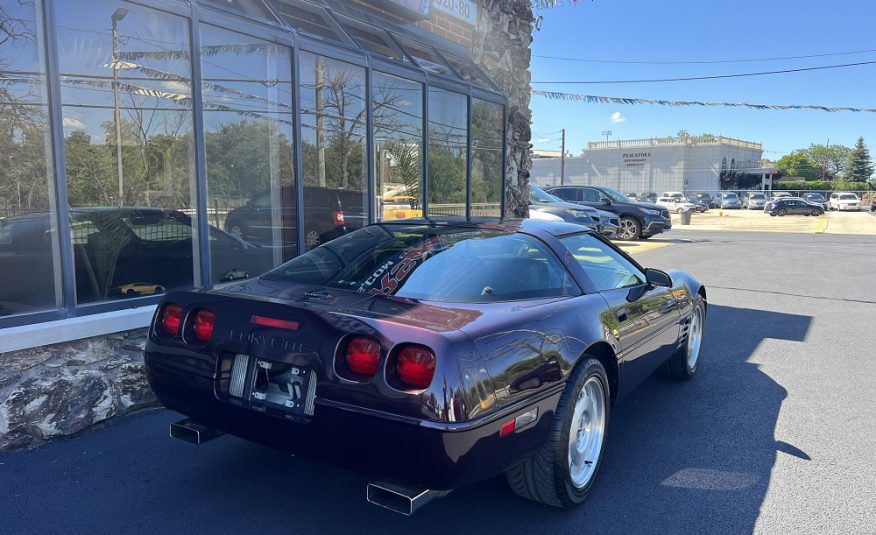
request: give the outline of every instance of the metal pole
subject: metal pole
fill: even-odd
[[[564,127],[561,131],[561,153],[560,184],[563,185],[564,183],[565,158],[565,131]]]
[[[112,25],[111,29],[112,41],[112,62],[111,66],[113,73],[112,86],[114,105],[114,114],[115,136],[117,168],[118,188],[118,206],[124,206],[124,195],[121,140],[121,123],[119,99],[119,87],[118,72],[119,68],[117,23],[124,15],[118,16],[118,11],[112,15]]]

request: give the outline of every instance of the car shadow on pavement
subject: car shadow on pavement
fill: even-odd
[[[810,457],[792,445],[775,440],[774,429],[786,391],[750,359],[765,339],[803,342],[813,320],[810,316],[710,305],[700,374],[687,383],[652,377],[614,408],[610,423],[605,461],[593,494],[580,508],[564,511],[514,497],[501,476],[451,493],[407,518],[365,503],[366,476],[226,437],[196,447],[166,438],[167,425],[180,417],[168,411],[133,416],[83,437],[0,458],[0,471],[10,478],[0,491],[0,503],[10,503],[6,525],[17,532],[41,531],[155,533],[190,531],[224,533],[469,533],[750,533],[756,524],[778,451],[805,463]]]

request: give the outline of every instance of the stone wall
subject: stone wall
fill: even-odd
[[[529,0],[481,0],[472,54],[474,60],[498,86],[501,92],[507,97],[509,122],[506,135],[508,151],[506,155],[505,172],[506,212],[507,216],[528,217],[529,180],[532,163],[530,154],[531,144],[531,112],[529,108],[531,84],[530,62],[531,58],[530,46],[532,39],[534,17]]]
[[[158,404],[145,380],[143,357],[145,329],[8,353],[0,354],[0,451],[32,447],[52,439],[76,434],[110,418],[141,408]]]

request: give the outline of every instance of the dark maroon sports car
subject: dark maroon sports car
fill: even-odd
[[[563,508],[583,502],[593,485],[602,460],[611,406],[658,368],[676,379],[689,379],[697,371],[706,312],[706,294],[703,285],[687,273],[645,269],[601,237],[578,225],[540,221],[489,223],[411,220],[367,226],[319,247],[257,278],[210,290],[167,293],[156,313],[146,348],[147,374],[152,387],[164,405],[189,417],[171,427],[171,435],[197,444],[224,433],[373,474],[380,480],[368,486],[368,501],[408,514],[446,491],[505,472],[512,489],[521,496]]]

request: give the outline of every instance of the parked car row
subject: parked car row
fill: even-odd
[[[570,186],[555,186],[546,188],[547,192],[565,201],[584,206],[588,206],[613,213],[618,217],[620,227],[617,237],[624,240],[632,240],[645,239],[671,229],[671,220],[667,208],[654,204],[634,201],[619,191],[604,186],[572,185]]]

